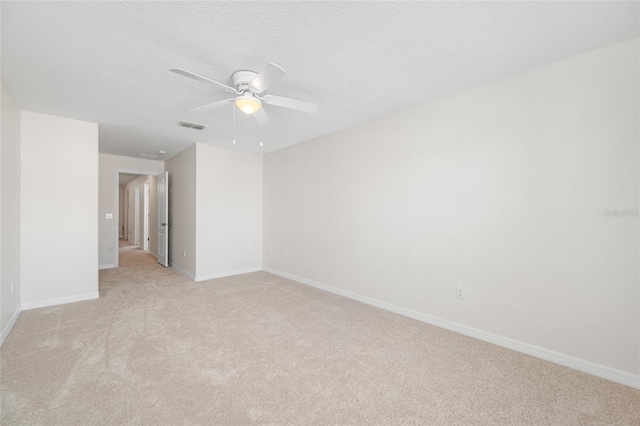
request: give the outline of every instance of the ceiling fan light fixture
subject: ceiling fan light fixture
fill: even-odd
[[[243,94],[235,99],[235,104],[240,110],[246,114],[252,114],[258,111],[261,107],[261,101],[253,96],[247,94]]]

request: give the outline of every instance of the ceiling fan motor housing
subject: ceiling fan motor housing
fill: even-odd
[[[248,90],[254,93],[249,84],[255,79],[258,74],[256,72],[245,70],[237,71],[232,75],[233,84],[239,92],[244,92]]]

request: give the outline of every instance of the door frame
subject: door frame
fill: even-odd
[[[113,230],[114,234],[114,258],[115,256],[114,263],[116,269],[119,265],[119,231],[118,229],[121,218],[119,216],[119,177],[120,173],[136,174],[141,175],[149,175],[158,176],[159,173],[158,170],[151,171],[147,170],[139,170],[127,169],[115,168],[115,185],[114,183],[115,190],[114,192],[115,196],[115,206],[114,210],[118,215],[118,220],[117,220]],[[160,172],[164,174],[164,171]]]

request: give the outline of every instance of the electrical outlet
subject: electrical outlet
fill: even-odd
[[[185,251],[187,250],[183,251],[183,257],[186,258],[187,256],[187,252]]]
[[[287,254],[285,254],[284,258],[285,262],[287,262],[289,258],[288,252]]]
[[[266,256],[269,257],[270,257],[270,250],[267,250],[266,252]]]
[[[464,299],[465,297],[465,293],[464,288],[460,286],[456,286],[456,297],[460,299]]]
[[[10,286],[11,287],[10,291],[12,295],[14,292],[14,283],[12,282]]]

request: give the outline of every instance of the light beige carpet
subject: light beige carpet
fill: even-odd
[[[119,239],[119,267],[138,266],[157,263],[157,259],[149,253],[144,251],[139,247],[124,239]]]
[[[137,254],[144,261],[121,260],[122,268],[100,271],[101,299],[23,312],[1,350],[2,425],[102,425],[144,424],[153,425],[311,424],[522,425],[640,425],[640,391],[581,373],[305,286],[263,272],[194,283]]]

